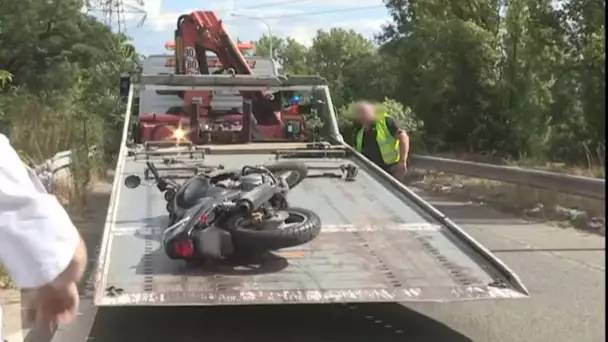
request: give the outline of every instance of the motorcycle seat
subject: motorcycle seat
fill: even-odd
[[[209,179],[205,177],[194,177],[186,182],[180,189],[177,193],[175,199],[177,205],[181,208],[186,209],[190,208],[196,204],[201,198],[207,197],[209,189],[211,185]]]

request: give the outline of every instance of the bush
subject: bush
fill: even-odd
[[[107,125],[100,116],[89,115],[86,104],[76,90],[62,93],[52,91],[32,93],[24,89],[15,88],[7,92],[1,102],[6,114],[4,118],[7,125],[5,130],[15,148],[24,162],[31,166],[36,165],[54,156],[57,152],[71,150],[73,163],[70,171],[74,182],[71,187],[71,194],[61,194],[72,199],[74,203],[81,203],[91,178],[91,174],[95,174],[101,169],[105,170],[103,163],[103,155]],[[89,150],[95,146],[97,153],[90,154]]]

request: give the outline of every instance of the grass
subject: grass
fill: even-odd
[[[597,156],[593,157],[587,154],[586,161],[586,165],[580,166],[571,166],[564,163],[544,163],[533,160],[525,160],[527,159],[509,163],[517,166],[553,172],[569,174],[578,176],[598,178],[605,178],[605,160],[603,148],[602,151],[598,151]]]
[[[435,193],[457,196],[469,200],[483,202],[507,211],[551,222],[562,227],[576,227],[605,235],[605,201],[593,199],[537,188],[445,173],[427,170],[414,170],[423,181],[416,182],[416,186]],[[465,160],[502,165],[508,165],[595,178],[605,178],[605,146],[600,146],[597,151],[592,152],[587,149],[585,165],[573,166],[562,163],[548,163],[538,159],[524,158],[517,160],[504,160],[499,158],[475,155],[463,155],[445,154],[440,156],[453,159]]]
[[[534,158],[506,159],[490,155],[468,154],[440,153],[432,153],[433,156],[452,159],[499,165],[511,166],[555,172],[587,177],[600,178],[605,178],[605,146],[600,146],[597,151],[593,152],[587,150],[585,157],[585,162],[577,166],[569,165],[565,163],[552,162],[548,162],[542,159]]]

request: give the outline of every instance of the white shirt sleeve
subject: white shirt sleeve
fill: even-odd
[[[55,197],[47,193],[40,181],[32,170],[25,167],[16,152],[9,143],[7,138],[0,134],[0,259],[7,270],[19,286],[25,288],[39,287],[52,281],[65,270],[73,258],[80,238],[78,233],[67,213]]]

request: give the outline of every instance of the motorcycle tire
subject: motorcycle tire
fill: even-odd
[[[290,189],[292,189],[304,180],[307,176],[308,172],[308,168],[304,163],[296,162],[281,162],[264,166],[271,172],[278,175],[283,172],[290,172],[289,176],[286,177],[286,181]]]
[[[317,214],[310,210],[302,208],[291,207],[281,211],[287,212],[290,216],[302,218],[302,221],[287,228],[272,230],[258,230],[250,229],[243,225],[244,221],[241,215],[232,217],[225,222],[224,227],[230,232],[233,244],[236,252],[251,252],[272,251],[304,244],[313,240],[319,235],[322,226],[320,217]]]

